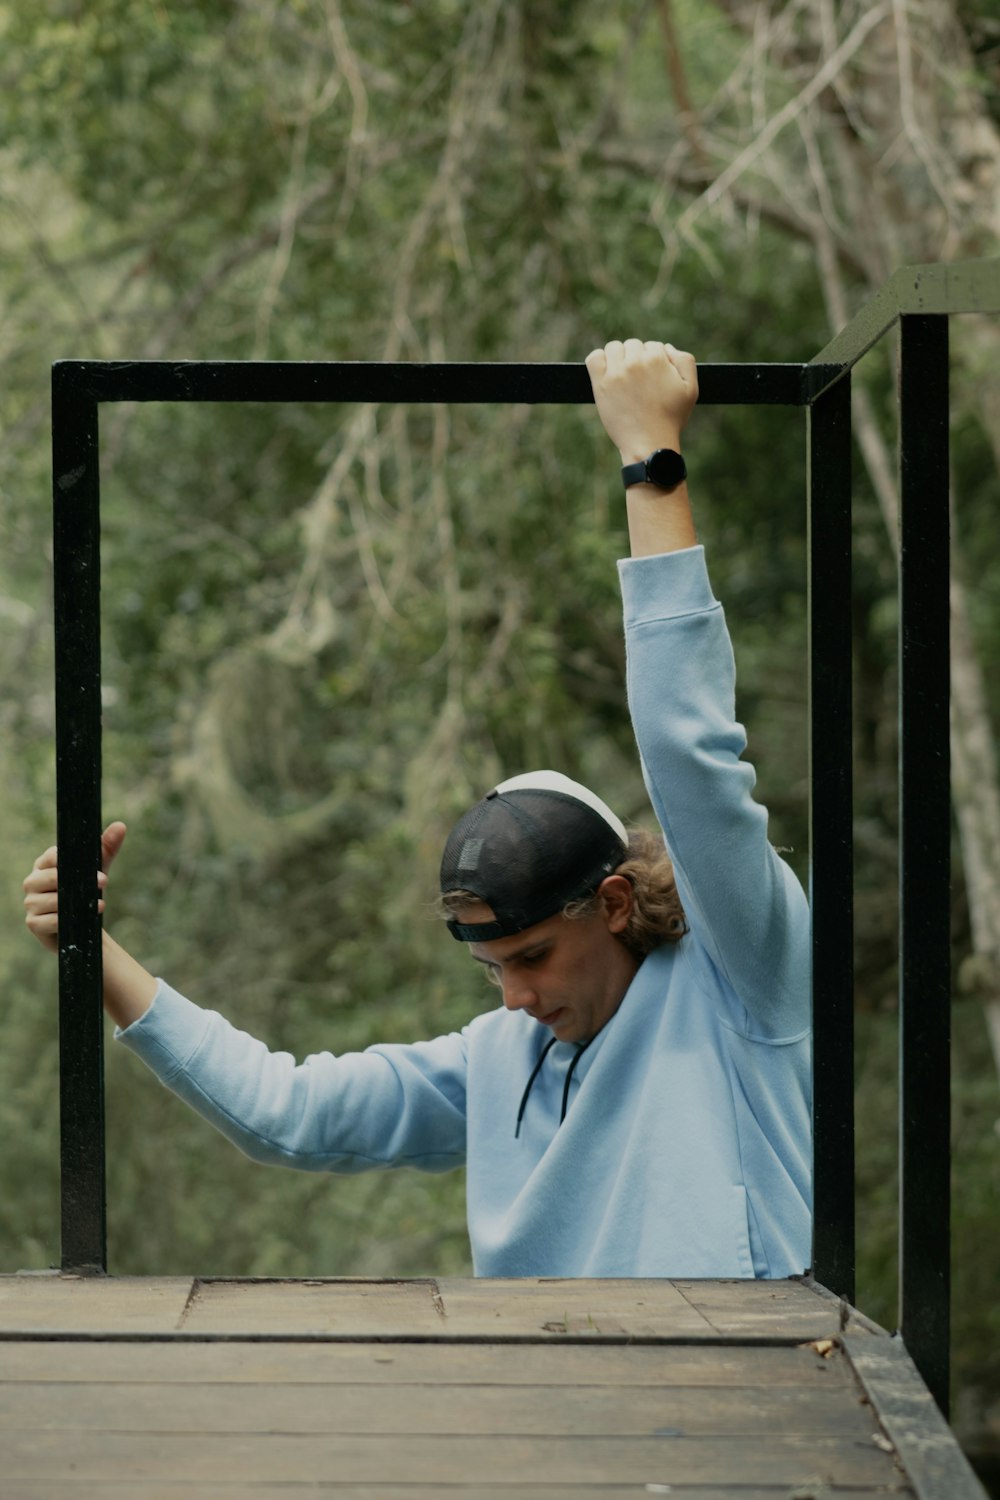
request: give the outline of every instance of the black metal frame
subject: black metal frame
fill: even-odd
[[[851,458],[850,371],[859,358],[898,321],[901,325],[901,628],[901,1149],[900,1326],[917,1364],[942,1407],[947,1401],[948,1322],[949,880],[947,316],[962,311],[1000,312],[1000,261],[901,269],[838,337],[807,364],[712,364],[700,368],[701,404],[805,406],[808,416],[810,699],[810,839],[813,918],[815,1159],[814,1275],[828,1289],[854,1300],[853,943],[851,644]],[[101,829],[100,562],[98,406],[121,401],[247,402],[588,403],[593,398],[583,365],[62,361],[53,366],[53,462],[56,663],[57,833],[60,849],[60,1067],[63,1269],[100,1273],[106,1269],[101,933],[93,896]]]

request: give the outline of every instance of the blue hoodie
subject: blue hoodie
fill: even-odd
[[[767,841],[767,813],[752,800],[753,770],[740,759],[746,737],[734,718],[734,661],[721,607],[712,596],[700,546],[685,551],[619,563],[626,628],[629,704],[647,786],[670,852],[691,931],[645,958],[611,1020],[586,1048],[558,1040],[550,1047],[530,1089],[519,1134],[514,1131],[524,1089],[550,1037],[529,1015],[499,1009],[476,1017],[459,1033],[412,1045],[376,1045],[359,1054],[317,1054],[298,1065],[161,984],[147,1014],[118,1035],[170,1087],[252,1158],[267,1163],[347,1173],[402,1164],[436,1172],[466,1164],[468,1223],[476,1275],[499,1277],[782,1277],[803,1272],[809,1262],[811,1145],[808,908],[801,886]]]

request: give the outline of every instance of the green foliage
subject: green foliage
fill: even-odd
[[[974,1387],[995,1390],[999,1376],[997,1335],[1000,1322],[993,1256],[977,1254],[978,1247],[993,1240],[1000,1176],[997,1148],[997,1096],[988,1040],[977,1003],[966,1000],[953,1007],[952,1220],[953,1289],[952,1310],[952,1382],[957,1392]],[[857,1304],[885,1328],[897,1326],[898,1159],[897,1154],[898,1089],[896,1084],[897,1022],[893,1011],[885,1007],[859,1016],[857,1094],[859,1238]]]

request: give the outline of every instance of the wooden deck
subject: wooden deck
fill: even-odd
[[[808,1500],[834,1496],[980,1500],[982,1491],[898,1342],[816,1287],[803,1282],[535,1281],[242,1281],[203,1279],[85,1279],[31,1274],[0,1276],[0,1495],[5,1500],[280,1500],[326,1495],[342,1500],[417,1500],[421,1497],[569,1500],[666,1494],[688,1500]]]

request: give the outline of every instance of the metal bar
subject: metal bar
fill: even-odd
[[[1000,258],[939,264],[923,264],[899,268],[890,279],[860,310],[853,320],[814,357],[813,364],[834,363],[853,365],[893,326],[900,314],[929,315],[967,312],[1000,313]]]
[[[902,316],[901,321],[899,388],[900,412],[900,936],[900,1328],[911,1356],[943,1412],[948,1405],[950,1158],[950,871],[948,322],[945,316]]]
[[[589,403],[593,395],[584,365],[419,365],[293,362],[125,362],[62,361],[53,366],[53,467],[56,670],[57,833],[60,850],[60,1143],[63,1270],[103,1272],[107,1268],[101,933],[95,906],[94,876],[100,861],[101,797],[100,606],[98,402],[127,400],[226,401],[503,401]],[[701,377],[710,402],[803,404],[802,365],[708,367]]]
[[[819,363],[813,361],[801,367],[802,389],[802,404],[810,405],[830,388],[850,375],[850,365],[842,363]]]
[[[192,361],[188,362],[136,361],[64,361],[60,366],[97,402],[137,401],[222,402],[316,402],[496,403],[591,404],[591,382],[583,364],[539,364]],[[802,405],[805,400],[802,364],[710,364],[699,367],[700,401],[707,405]]]
[[[812,923],[814,1174],[813,1273],[824,1286],[853,1303],[855,1274],[855,1196],[853,1077],[853,895],[851,534],[851,384],[849,373],[808,408],[808,483],[810,719],[810,892]]]
[[[100,925],[93,904],[100,829],[100,689],[97,405],[101,401],[289,402],[336,401],[587,404],[593,399],[584,365],[383,364],[346,362],[67,362],[53,369],[57,707],[57,784],[61,919],[60,990],[64,1269],[106,1268]],[[915,1359],[942,1405],[947,1399],[947,903],[939,898],[948,868],[947,616],[947,319],[905,312],[901,380],[902,517],[901,620],[901,1062],[902,1074],[901,1321]],[[1000,311],[1000,261],[962,266],[904,268],[838,338],[808,364],[704,365],[699,370],[703,404],[809,406],[811,811],[814,1007],[816,1030],[814,1272],[829,1289],[854,1300],[850,612],[850,366],[908,306]]]
[[[101,773],[100,591],[98,418],[96,402],[79,391],[65,366],[52,370],[57,827],[59,854],[59,969],[61,1197],[62,1269],[105,1271],[106,1250],[101,926],[96,907],[101,825],[100,789]]]

